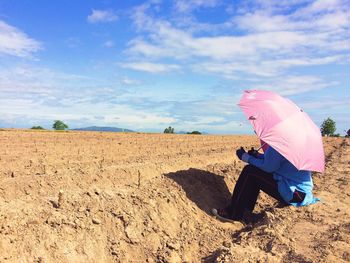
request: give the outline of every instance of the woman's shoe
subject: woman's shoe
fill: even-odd
[[[229,218],[229,214],[227,210],[225,209],[219,209],[213,208],[212,210],[212,214],[220,220],[225,222],[229,222],[233,223],[236,221]]]

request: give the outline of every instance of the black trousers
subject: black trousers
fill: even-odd
[[[231,203],[228,207],[228,211],[231,218],[235,220],[242,220],[243,215],[246,210],[252,212],[255,206],[260,190],[264,191],[266,193],[281,202],[287,205],[279,193],[277,183],[273,178],[273,174],[268,173],[263,171],[256,167],[251,165],[246,165],[242,171],[236,183],[232,196]]]

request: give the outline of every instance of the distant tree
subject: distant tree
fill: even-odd
[[[350,137],[350,129],[349,129],[346,134],[346,137]]]
[[[55,120],[53,126],[52,125],[53,129],[58,130],[64,130],[68,128],[68,125],[67,125],[63,122],[60,120]]]
[[[33,129],[43,130],[44,128],[40,126],[34,126],[30,128]]]
[[[195,134],[199,135],[202,133],[198,131],[193,131],[191,132],[187,132],[187,134]]]
[[[164,133],[168,133],[173,134],[174,132],[174,128],[173,128],[170,126],[164,130]]]
[[[332,119],[328,117],[322,124],[321,127],[321,132],[322,136],[332,136],[336,130],[336,123]]]

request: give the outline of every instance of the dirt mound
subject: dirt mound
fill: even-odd
[[[221,223],[210,215],[211,208],[225,205],[229,200],[233,187],[243,163],[237,160],[233,153],[238,146],[255,146],[259,143],[254,136],[218,136],[126,134],[83,132],[69,132],[65,133],[21,131],[0,131],[0,134],[0,200],[0,262],[207,262],[321,262],[348,262],[350,258],[349,184],[350,160],[350,141],[343,138],[326,138],[327,167],[325,174],[314,174],[315,192],[323,201],[315,205],[303,208],[281,207],[266,195],[261,194],[255,211],[259,218],[249,225],[238,223]]]

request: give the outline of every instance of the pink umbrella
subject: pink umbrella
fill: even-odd
[[[239,105],[250,122],[259,138],[270,145],[292,163],[297,169],[313,171],[324,172],[325,160],[321,133],[319,127],[315,125],[308,115],[291,101],[278,95],[278,94],[269,91],[255,90],[245,91],[238,105]]]

